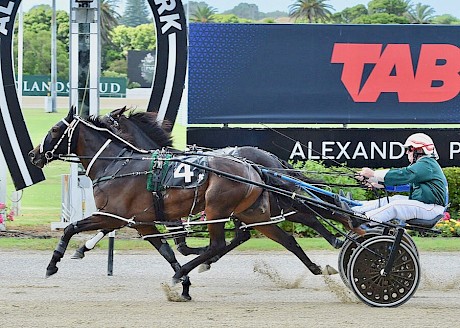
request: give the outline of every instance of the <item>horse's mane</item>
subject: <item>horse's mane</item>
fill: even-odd
[[[132,110],[126,115],[127,119],[131,121],[151,139],[155,141],[160,147],[172,147],[173,143],[170,133],[166,131],[171,125],[168,121],[164,121],[162,125],[159,124],[157,120],[157,113],[153,112],[136,112]]]
[[[124,140],[125,140],[130,143],[133,144],[135,140],[134,139],[131,135],[120,130],[115,130],[102,121],[101,120],[99,116],[91,115],[85,120],[97,127],[106,129],[110,131]]]

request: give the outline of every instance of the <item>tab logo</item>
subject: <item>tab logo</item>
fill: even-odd
[[[396,93],[400,102],[404,103],[427,102],[445,102],[454,98],[460,93],[460,48],[450,44],[425,44],[421,45],[417,66],[414,68],[411,51],[409,44],[389,44],[384,47],[380,44],[367,44],[335,43],[333,49],[331,63],[336,64],[343,64],[341,80],[354,102],[367,102],[376,103],[381,93]],[[373,67],[367,79],[363,80],[365,65],[372,65]]]

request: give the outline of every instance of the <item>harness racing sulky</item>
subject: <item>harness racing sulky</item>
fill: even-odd
[[[383,223],[373,222],[363,214],[351,210],[347,205],[356,206],[360,204],[347,195],[337,194],[316,186],[317,182],[294,170],[291,165],[272,154],[254,147],[229,148],[210,150],[193,147],[185,151],[174,150],[167,123],[159,124],[152,113],[132,113],[125,115],[126,108],[116,110],[106,115],[84,119],[74,114],[72,107],[67,116],[52,127],[41,143],[28,154],[32,163],[41,168],[55,159],[81,163],[93,183],[94,197],[97,209],[92,215],[66,227],[46,269],[47,278],[58,271],[57,263],[62,259],[72,236],[84,231],[100,231],[97,235],[78,250],[73,257],[80,258],[110,231],[127,227],[136,229],[140,236],[154,246],[174,270],[173,283],[182,282],[182,299],[191,300],[189,272],[200,266],[208,269],[211,264],[250,238],[250,230],[254,229],[283,246],[295,255],[315,275],[336,274],[336,270],[327,265],[323,267],[312,262],[292,236],[277,225],[281,221],[288,220],[312,227],[334,247],[339,249],[338,271],[344,283],[365,304],[378,307],[396,307],[408,301],[416,291],[421,278],[419,255],[416,245],[407,230],[437,233],[433,228],[439,217],[429,221],[414,219],[403,222],[397,220]],[[186,236],[193,233],[193,226],[206,225],[209,235],[209,246],[193,250],[186,245]],[[167,238],[174,238],[180,253],[198,255],[183,265],[179,264]],[[225,224],[229,221],[235,222],[235,234],[231,241],[227,243]],[[325,222],[338,233],[333,234],[320,222]],[[349,232],[345,233],[333,224],[338,222]],[[370,229],[363,230],[360,223],[369,223]],[[195,219],[199,213],[205,213],[203,221]]]

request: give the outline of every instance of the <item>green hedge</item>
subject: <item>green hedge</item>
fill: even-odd
[[[460,218],[460,167],[449,167],[442,169],[448,181],[449,189],[449,199],[450,205],[449,212],[452,218]]]

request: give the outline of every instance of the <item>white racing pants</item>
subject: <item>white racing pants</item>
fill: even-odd
[[[430,220],[436,217],[436,216],[444,213],[444,207],[440,205],[430,204],[426,204],[416,200],[412,200],[408,199],[408,196],[400,195],[395,195],[388,198],[387,197],[369,201],[363,201],[361,206],[355,206],[351,209],[356,212],[364,213],[369,219],[380,222],[387,222],[393,219],[397,219],[405,221],[416,218],[419,219]]]

